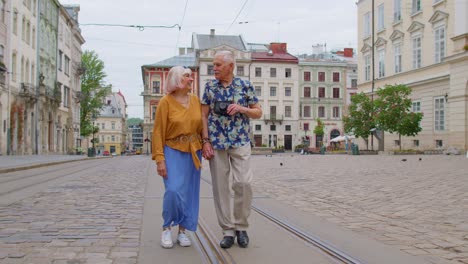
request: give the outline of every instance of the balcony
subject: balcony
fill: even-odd
[[[267,123],[270,122],[273,124],[277,123],[278,121],[281,126],[283,119],[283,115],[273,114],[265,114],[264,116],[264,120],[265,124],[269,124]]]
[[[20,89],[19,96],[24,98],[27,101],[34,103],[37,101],[36,90],[34,85],[29,83],[23,83],[25,82],[21,83],[21,87]]]

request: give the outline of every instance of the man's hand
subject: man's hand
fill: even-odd
[[[244,113],[246,108],[240,105],[236,104],[230,104],[227,109],[227,113],[232,116],[233,115],[237,114],[238,113]]]

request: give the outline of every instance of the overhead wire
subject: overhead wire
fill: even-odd
[[[244,8],[248,1],[249,0],[246,0],[242,6],[238,13],[228,28],[225,32],[225,34],[228,33],[228,32],[237,19]]]
[[[184,19],[185,17],[188,4],[188,0],[186,0],[186,2],[184,10],[183,16],[180,23],[179,32],[177,37],[176,48],[175,47],[176,51],[175,54],[177,54],[177,49],[180,37],[181,32],[181,28],[183,24]]]
[[[96,26],[115,27],[123,27],[136,28],[141,31],[142,31],[146,28],[173,28],[177,27],[179,30],[180,31],[181,30],[181,26],[179,24],[175,24],[170,26],[160,25],[132,25],[114,24],[110,24],[90,23],[80,24],[82,23],[78,24],[81,26]]]

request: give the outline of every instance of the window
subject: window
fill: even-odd
[[[70,59],[69,57],[65,55],[65,62],[64,69],[65,67],[64,71],[66,75],[69,75],[70,69]]]
[[[385,51],[386,50],[382,49],[378,51],[379,69],[379,78],[385,77]]]
[[[32,32],[32,37],[31,35],[32,43],[32,48],[35,49],[35,41],[36,31],[33,25]]]
[[[398,140],[394,140],[394,146],[400,146],[400,141]]]
[[[261,75],[262,72],[260,67],[255,67],[255,77],[261,77],[262,73]]]
[[[333,98],[340,98],[340,88],[336,87],[334,88],[333,89]]]
[[[441,140],[436,140],[435,144],[436,142],[436,147],[440,148],[443,147],[443,141]]]
[[[445,130],[445,113],[444,115],[445,109],[445,98],[443,97],[438,97],[440,98],[435,98],[434,115],[435,116],[434,120],[435,122],[434,127],[436,131],[441,131]]]
[[[270,96],[274,97],[275,95],[276,97],[276,87],[275,86],[271,86],[270,89]]]
[[[401,47],[401,43],[396,43],[394,46],[394,69],[395,73],[400,73],[402,70],[402,64]]]
[[[257,131],[261,131],[261,125],[257,124],[256,126],[255,124],[255,130]]]
[[[325,87],[319,87],[318,90],[318,97],[321,98],[325,98]]]
[[[318,117],[323,118],[325,117],[325,107],[323,106],[319,106],[318,109]]]
[[[357,79],[351,79],[351,88],[357,88]]]
[[[401,0],[394,0],[394,14],[393,12],[394,19],[394,23],[400,21],[401,19]]]
[[[270,77],[273,77],[271,78],[276,77],[276,68],[270,68]]]
[[[270,106],[270,116],[272,120],[276,120],[276,106]]]
[[[340,118],[340,108],[338,107],[333,107],[333,118]]]
[[[440,26],[436,28],[434,33],[435,51],[435,63],[439,63],[442,62],[445,56],[445,26]]]
[[[413,146],[415,147],[419,147],[419,140],[413,140]]]
[[[101,123],[101,129],[103,129],[104,131],[105,127],[105,123]]]
[[[276,125],[270,125],[270,131],[276,131]]]
[[[286,68],[285,71],[285,78],[291,78],[291,74],[292,76],[291,72],[291,68]]]
[[[5,23],[5,9],[4,11],[5,4],[5,0],[0,0],[0,22]]]
[[[152,93],[155,94],[159,94],[161,93],[160,88],[160,81],[153,81],[152,84]]]
[[[69,107],[69,100],[70,92],[70,88],[66,86],[64,86],[63,101],[63,106],[65,107]]]
[[[338,72],[333,72],[333,82],[340,82],[340,73]]]
[[[16,53],[13,53],[12,56],[12,63],[11,74],[12,74],[11,76],[12,80],[16,82],[17,78],[17,57]]]
[[[257,97],[261,97],[262,95],[262,90],[261,86],[255,86],[255,94]]]
[[[412,112],[418,113],[421,112],[421,102],[419,101],[413,101],[412,104]]]
[[[325,72],[318,72],[318,81],[321,82],[325,82]]]
[[[58,70],[61,71],[62,71],[63,57],[63,53],[60,49],[59,51],[58,62]]]
[[[151,119],[154,120],[155,120],[156,110],[157,107],[156,106],[152,106],[151,111]]]
[[[13,26],[12,32],[13,30],[13,34],[17,35],[18,21],[18,11],[15,9],[14,8],[13,15],[13,23],[12,28]]]
[[[285,106],[285,117],[291,117],[291,106]]]
[[[377,27],[377,31],[380,31],[384,29],[385,28],[384,21],[384,4],[382,4],[378,6],[378,16]]]
[[[285,125],[285,131],[291,131],[291,125]]]
[[[290,97],[291,95],[291,87],[285,87],[285,97]]]
[[[365,38],[369,37],[371,34],[371,14],[372,13],[368,12],[364,14],[363,23],[364,23],[363,26],[364,27],[363,32],[364,35],[362,36]]]
[[[304,131],[309,131],[309,123],[304,123],[303,127],[304,129]]]
[[[26,21],[25,17],[23,17],[22,22],[22,40],[25,41],[26,35]]]
[[[214,75],[214,66],[212,65],[208,65],[207,70],[207,75]]]
[[[115,122],[112,122],[111,125],[112,130],[115,130]]]
[[[111,142],[115,142],[115,135],[112,135],[111,138]]]
[[[309,106],[304,106],[304,117],[311,117],[311,107]]]
[[[364,72],[366,82],[367,81],[369,81],[371,77],[371,57],[370,55],[366,55],[364,57],[365,63]]]
[[[421,0],[412,0],[412,14],[414,14],[422,10],[421,5]]]
[[[28,20],[26,27],[26,43],[29,44],[31,43],[31,26],[29,21]]]
[[[304,73],[304,81],[311,81],[311,72],[307,71],[305,72]]]
[[[413,57],[412,55],[413,65],[413,69],[417,69],[421,67],[421,58],[422,54],[421,41],[421,37],[422,36],[418,35],[412,38],[412,49]]]
[[[304,97],[306,98],[310,98],[311,96],[311,87],[304,87]]]
[[[237,75],[240,76],[244,76],[244,66],[237,66]]]

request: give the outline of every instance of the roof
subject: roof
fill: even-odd
[[[99,117],[105,117],[124,118],[126,114],[122,112],[125,110],[121,108],[118,104],[117,98],[116,97],[117,93],[112,93],[112,94],[106,97],[105,99],[106,101],[102,108],[100,112]],[[110,105],[106,103],[110,101]]]
[[[213,48],[219,46],[223,45],[227,45],[239,50],[243,51],[247,50],[247,45],[244,41],[241,35],[215,35],[213,30],[212,34],[201,34],[193,33],[192,38],[192,47],[196,50],[204,50]]]
[[[288,53],[282,53],[262,52],[252,52],[251,57],[252,61],[256,61],[275,62],[283,62],[298,63],[298,58]]]
[[[176,56],[157,62],[153,64],[145,65],[142,66],[142,68],[147,67],[167,67],[180,66],[184,66],[192,68],[198,67],[197,63],[196,65],[196,60],[195,53],[191,53],[187,54]]]

